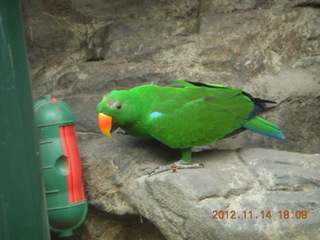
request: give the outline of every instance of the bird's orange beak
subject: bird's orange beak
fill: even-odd
[[[98,116],[98,125],[100,129],[101,132],[106,136],[110,138],[112,137],[111,133],[110,133],[112,125],[112,117],[109,116],[102,113],[99,113]]]

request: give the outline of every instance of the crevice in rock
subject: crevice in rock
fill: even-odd
[[[89,58],[85,61],[88,62],[103,61],[106,60],[101,56],[95,56],[90,58]]]
[[[298,1],[298,3],[297,3],[292,7],[307,7],[316,8],[320,8],[320,1],[314,0],[310,0],[312,1]]]

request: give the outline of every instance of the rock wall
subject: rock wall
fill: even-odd
[[[201,1],[189,0],[181,1],[126,1],[107,2],[101,1],[65,1],[43,2],[36,0],[24,0],[25,27],[35,99],[45,93],[52,93],[69,102],[76,111],[79,123],[78,130],[82,132],[98,132],[96,124],[95,106],[102,94],[113,89],[125,89],[142,84],[152,83],[166,86],[173,79],[182,79],[212,83],[218,83],[241,88],[255,96],[276,101],[263,116],[281,127],[287,138],[287,141],[275,141],[255,134],[245,133],[238,136],[234,139],[214,144],[215,148],[264,147],[303,152],[318,152],[320,129],[318,122],[320,101],[319,92],[320,81],[318,73],[320,58],[319,38],[320,34],[319,2],[315,1],[229,1],[205,0]]]
[[[193,158],[193,163],[203,163],[206,167],[202,169],[180,170],[176,173],[166,172],[151,176],[146,175],[146,171],[161,165],[168,164],[174,161],[178,156],[174,150],[168,151],[166,147],[156,142],[145,140],[137,140],[133,137],[114,134],[113,141],[106,141],[105,137],[80,142],[81,154],[84,160],[85,179],[88,201],[98,209],[102,211],[119,215],[128,214],[139,215],[149,220],[159,229],[166,239],[175,240],[211,240],[215,239],[232,240],[281,239],[320,239],[319,223],[320,215],[320,154],[305,154],[257,148],[235,150],[210,150],[194,153]],[[214,217],[214,211],[228,212],[228,218],[226,214]],[[156,239],[151,236],[145,235],[143,239]],[[284,218],[284,211],[288,211],[288,215]],[[86,222],[84,226],[90,226],[90,222]],[[88,239],[106,239],[92,237]],[[265,216],[269,212],[269,217]]]
[[[178,153],[154,142],[142,141],[125,136],[118,137],[112,141],[102,138],[97,127],[95,107],[104,93],[114,89],[126,89],[142,84],[169,85],[172,79],[179,79],[222,84],[241,88],[257,97],[269,99],[277,102],[266,110],[262,116],[281,127],[287,139],[279,141],[249,132],[194,150],[212,149],[267,148],[306,153],[317,161],[319,149],[320,133],[320,96],[319,92],[320,42],[320,2],[316,0],[245,0],[241,1],[199,0],[160,1],[156,0],[121,0],[117,1],[85,0],[61,0],[55,1],[23,0],[22,5],[34,99],[38,100],[39,96],[50,93],[70,104],[75,111],[78,122],[77,128],[84,164],[84,170],[87,194],[92,205],[105,212],[119,214],[140,214],[157,226],[167,239],[196,239],[190,224],[200,224],[210,212],[208,208],[195,223],[182,213],[172,210],[175,205],[158,200],[153,184],[176,190],[182,196],[186,195],[189,200],[185,206],[203,209],[200,205],[192,205],[189,201],[202,201],[198,195],[195,199],[182,189],[177,180],[184,182],[184,175],[179,174],[177,179],[168,180],[173,174],[146,179],[142,175],[143,170],[178,158]],[[274,183],[278,187],[276,179],[281,179],[278,173],[273,173],[266,179],[253,173],[248,179],[241,175],[234,181],[233,192],[220,181],[211,178],[199,183],[216,182],[205,186],[222,192],[215,193],[210,201],[211,211],[219,207],[227,209],[225,202],[230,202],[232,207],[238,200],[237,196],[250,202],[247,196],[256,196],[260,199],[271,196]],[[288,155],[290,160],[285,164],[292,173],[280,183],[283,189],[276,189],[276,208],[280,209],[286,191],[291,191],[293,195],[287,196],[299,202],[300,194],[316,193],[319,186],[318,180],[308,178],[309,171],[303,171],[300,178],[292,179],[297,170],[291,168],[302,155]],[[259,222],[254,229],[265,239],[290,239],[292,232],[284,230],[287,226],[274,227],[279,221],[273,221],[266,232],[259,231]],[[208,220],[203,228],[211,233],[200,239],[210,239],[211,234],[218,239],[225,239],[237,233],[231,231],[228,221],[219,226],[232,235],[220,235],[218,227],[210,229],[212,221]],[[131,198],[137,198],[133,185],[138,188],[143,197],[156,199],[159,211],[145,210],[157,206],[150,202],[144,206]],[[249,159],[235,160],[235,176],[248,167],[243,166]],[[240,154],[239,150],[225,153],[226,160],[232,166],[232,154]],[[303,206],[310,211],[312,205],[318,207],[320,202],[308,199],[311,203]],[[266,180],[270,186],[257,193],[260,184]],[[314,234],[314,219],[305,226]],[[85,235],[89,239],[105,239],[91,236],[92,231],[88,230]],[[94,152],[86,147],[99,146],[99,152]],[[295,181],[303,187],[298,188],[290,187]],[[240,233],[247,239],[246,231],[251,223]],[[261,167],[271,171],[275,167],[266,165]],[[208,151],[212,154],[209,158],[216,158],[215,151]],[[278,155],[283,153],[278,152],[270,157],[271,161]],[[277,230],[283,231],[284,235],[276,235]],[[186,171],[190,178],[198,177]],[[172,217],[172,226],[166,225]],[[94,226],[88,221],[85,226]]]

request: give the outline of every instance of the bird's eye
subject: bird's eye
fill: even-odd
[[[122,107],[122,104],[117,104],[116,107],[119,111]]]

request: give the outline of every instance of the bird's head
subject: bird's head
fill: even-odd
[[[104,95],[102,100],[97,106],[96,110],[98,114],[98,125],[102,133],[107,137],[111,137],[111,133],[115,126],[125,128],[135,123],[139,114],[139,109],[136,97],[129,91],[122,91],[114,90],[108,94]]]

